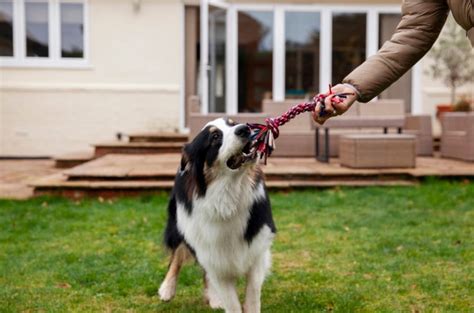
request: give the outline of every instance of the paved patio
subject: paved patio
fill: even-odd
[[[42,177],[60,172],[62,170],[54,168],[54,160],[0,160],[0,198],[25,199],[33,195],[33,188],[28,185]]]

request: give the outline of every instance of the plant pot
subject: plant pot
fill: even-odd
[[[437,109],[436,116],[439,119],[442,114],[448,112],[452,112],[453,110],[453,106],[450,104],[441,104],[436,106]]]

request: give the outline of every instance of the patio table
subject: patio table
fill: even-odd
[[[329,161],[329,142],[330,138],[329,133],[331,129],[352,128],[379,128],[383,129],[383,133],[387,134],[389,128],[396,128],[398,133],[401,134],[405,121],[405,116],[392,116],[376,116],[370,117],[366,116],[362,117],[354,116],[333,118],[328,120],[322,125],[316,124],[315,127],[315,141],[316,139],[315,148],[315,156],[318,161],[328,163]],[[319,145],[319,134],[321,128],[324,132],[324,153],[321,153]]]

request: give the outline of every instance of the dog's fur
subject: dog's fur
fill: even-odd
[[[271,265],[271,244],[276,231],[262,172],[255,161],[244,162],[240,167],[233,169],[229,165],[231,157],[242,153],[249,144],[249,129],[244,125],[235,123],[228,119],[217,119],[207,124],[191,143],[185,146],[168,207],[168,220],[165,232],[165,244],[172,252],[169,270],[159,290],[160,298],[165,301],[171,300],[175,295],[177,276],[184,261],[194,256],[205,272],[205,295],[212,308],[222,307],[227,312],[242,312],[236,288],[236,281],[241,275],[248,279],[244,307],[246,313],[260,312],[260,293],[265,276]]]

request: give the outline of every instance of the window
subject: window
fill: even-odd
[[[271,98],[272,86],[273,62],[273,12],[261,11],[242,11],[238,13],[238,108],[239,112],[261,112],[262,100]]]
[[[84,40],[83,5],[76,3],[63,3],[60,5],[61,33],[61,57],[66,58],[82,58],[84,55]]]
[[[27,1],[25,4],[25,13],[26,53],[27,57],[49,57],[49,29],[48,16],[49,10],[48,3]]]
[[[285,12],[285,99],[297,98],[300,99],[309,94],[314,94],[319,88],[319,68],[320,46],[320,13],[314,12]]]
[[[332,20],[332,52],[333,56],[332,63],[332,83],[335,84],[340,83],[344,78],[348,74],[366,59],[366,13],[334,13]]]
[[[210,20],[209,27],[202,29],[202,40],[210,41],[209,52],[209,70],[203,66],[200,73],[201,81],[208,83],[208,88],[200,88],[203,105],[203,113],[224,111],[229,114],[248,112],[261,112],[263,100],[271,99],[275,101],[307,98],[318,92],[326,92],[329,84],[339,84],[351,71],[364,62],[367,57],[376,53],[380,45],[390,37],[401,16],[399,5],[378,3],[370,4],[333,4],[329,1],[306,4],[296,4],[302,1],[288,1],[284,4],[256,1],[204,0],[200,2],[207,5],[208,13],[199,16]],[[410,73],[379,96],[383,98],[404,98],[409,112],[411,98],[418,99],[420,95],[411,88]],[[218,2],[226,11],[225,27],[219,28],[213,7]],[[220,23],[224,23],[224,17],[219,15]],[[225,31],[225,40],[220,40]]]
[[[226,10],[219,8],[211,7],[209,14],[209,63],[210,67],[209,72],[209,112],[225,112],[226,108],[225,103],[225,87],[226,81],[225,79],[226,75],[225,71],[226,57]]]
[[[23,0],[19,1],[5,0],[0,0],[0,64],[8,66],[81,66],[86,65],[86,52],[87,36],[85,18],[86,0]]]
[[[0,56],[13,56],[14,51],[13,40],[13,1],[1,1],[0,4]]]

